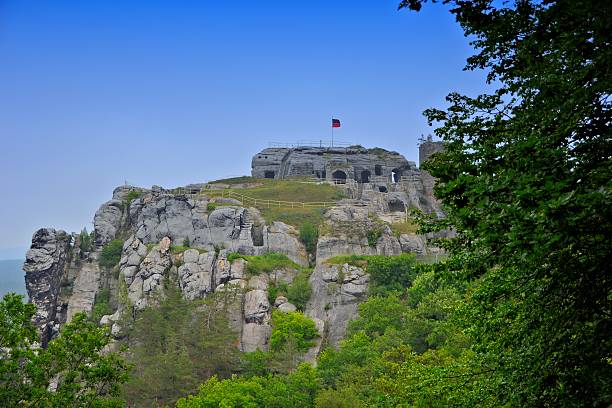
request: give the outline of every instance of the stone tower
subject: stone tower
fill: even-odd
[[[442,141],[433,141],[431,135],[428,135],[426,139],[419,145],[419,167],[422,167],[423,163],[433,154],[440,151],[444,150],[444,145]]]

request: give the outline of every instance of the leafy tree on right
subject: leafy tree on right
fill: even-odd
[[[436,135],[445,141],[446,151],[434,155],[425,167],[437,180],[436,193],[445,206],[448,218],[430,223],[426,228],[454,227],[458,237],[447,243],[452,255],[448,263],[450,276],[469,284],[465,306],[458,311],[458,323],[472,339],[474,355],[467,368],[462,368],[456,404],[478,406],[605,406],[612,404],[612,323],[612,289],[610,271],[612,224],[612,136],[611,132],[612,50],[612,3],[608,1],[522,1],[509,2],[445,0],[477,52],[467,60],[467,70],[484,69],[496,91],[473,98],[451,92],[446,109],[429,109],[424,112],[430,123],[437,125]],[[418,11],[426,0],[403,0],[399,7]],[[445,370],[443,377],[455,378]]]

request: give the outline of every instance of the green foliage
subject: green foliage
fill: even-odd
[[[309,281],[309,270],[303,270],[298,276],[297,275],[287,289],[286,295],[289,301],[296,306],[298,310],[304,310],[307,302],[310,298],[312,291]]]
[[[416,223],[409,219],[409,220],[401,222],[395,222],[390,225],[390,227],[394,235],[394,236],[398,237],[404,234],[414,234],[418,231],[419,227]]]
[[[315,393],[317,389],[316,371],[309,364],[302,364],[293,372],[286,376],[267,376],[235,377],[225,380],[220,380],[216,377],[212,377],[201,386],[198,394],[178,401],[177,408],[233,407],[254,408],[300,408],[313,406]]]
[[[612,58],[609,30],[610,2],[588,0],[579,2],[529,1],[502,3],[449,1],[453,14],[478,51],[468,59],[467,69],[485,69],[495,89],[489,94],[470,97],[452,93],[447,97],[448,109],[427,109],[428,122],[437,124],[436,134],[445,142],[446,150],[433,156],[425,167],[438,181],[435,192],[443,202],[448,218],[442,222],[457,230],[457,238],[448,244],[453,256],[446,262],[450,273],[471,283],[469,301],[457,318],[474,339],[476,353],[463,386],[455,390],[455,396],[480,401],[490,401],[489,405],[530,407],[549,406],[608,406],[612,404],[610,359],[612,344],[609,337],[612,284],[609,263],[612,231],[611,102],[612,77],[609,69]],[[400,6],[419,9],[423,1],[405,0]]]
[[[141,197],[142,195],[142,191],[136,190],[130,190],[126,197],[126,200],[128,204],[132,201]]]
[[[368,263],[366,269],[371,278],[371,287],[372,293],[379,293],[383,291],[401,290],[410,286],[414,278],[418,272],[416,266],[415,256],[413,254],[405,253],[398,256],[369,256],[367,259]]]
[[[382,231],[378,229],[372,229],[374,230],[369,230],[368,229],[366,237],[367,236],[368,245],[371,247],[376,247],[377,244],[382,235]]]
[[[217,207],[217,203],[213,202],[209,202],[208,204],[207,202],[207,212],[210,213],[214,211]]]
[[[79,247],[82,252],[90,252],[92,248],[93,244],[94,232],[88,233],[87,229],[83,228],[79,235],[80,246]]]
[[[120,239],[114,239],[106,244],[103,248],[100,254],[99,261],[100,267],[109,269],[114,267],[119,264],[121,257],[123,246],[123,241]]]
[[[314,339],[318,336],[318,332],[313,321],[300,312],[293,312],[285,313],[275,310],[272,314],[272,334],[270,340],[270,347],[272,351],[279,351],[290,341],[295,341],[296,345],[298,351],[305,351],[314,345]]]
[[[96,293],[91,315],[91,320],[95,323],[99,323],[102,316],[114,313],[110,304],[111,293],[109,288],[104,288]]]
[[[21,406],[41,406],[45,407],[74,406],[121,407],[125,403],[118,397],[119,385],[127,380],[128,365],[116,353],[106,353],[102,355],[101,350],[110,342],[107,331],[88,321],[86,315],[81,313],[74,316],[72,321],[64,326],[59,336],[50,342],[46,348],[40,348],[33,343],[37,340],[36,330],[31,323],[36,308],[31,304],[25,304],[21,295],[7,294],[0,301],[0,406],[6,407]],[[49,389],[53,380],[58,382],[54,390]]]
[[[300,240],[305,246],[308,253],[314,253],[316,249],[317,239],[318,241],[319,232],[317,227],[311,223],[307,221],[302,224],[299,231],[299,236]]]
[[[310,269],[301,269],[299,273],[289,285],[283,281],[271,282],[268,288],[268,298],[271,304],[273,304],[276,298],[281,295],[286,296],[290,303],[294,304],[298,310],[304,311],[306,304],[310,298],[312,291],[309,281],[309,278],[311,271]]]
[[[253,256],[242,255],[237,253],[230,253],[227,258],[230,263],[237,259],[241,258],[247,261],[247,272],[253,275],[257,275],[261,273],[271,272],[278,269],[286,268],[301,269],[301,266],[292,261],[285,255],[279,253],[271,252],[263,255]]]
[[[203,301],[188,301],[183,299],[178,289],[170,286],[165,291],[165,298],[157,300],[157,306],[147,308],[139,313],[128,332],[128,344],[130,348],[130,360],[134,362],[135,367],[131,380],[122,390],[130,406],[150,406],[172,404],[183,396],[196,391],[199,383],[215,374],[221,378],[228,377],[241,367],[240,354],[236,346],[237,334],[230,329],[227,317],[226,304],[232,304],[232,294],[226,294],[227,298],[213,294]]]

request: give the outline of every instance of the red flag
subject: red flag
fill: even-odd
[[[332,128],[340,128],[341,126],[340,120],[338,119],[332,118]]]

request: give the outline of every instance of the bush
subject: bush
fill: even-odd
[[[298,351],[305,351],[315,344],[313,340],[318,336],[318,332],[313,321],[300,312],[293,312],[285,313],[277,310],[272,313],[272,332],[270,340],[270,347],[272,351],[279,351],[290,341],[295,342]]]
[[[207,211],[208,213],[212,212],[217,208],[217,204],[213,202],[209,202],[207,205]]]
[[[369,230],[367,233],[367,238],[368,244],[370,247],[374,247],[377,245],[378,241],[382,235],[382,232],[379,230]]]
[[[142,192],[137,190],[130,190],[126,197],[126,200],[128,204],[132,201],[141,197],[142,196]]]
[[[290,302],[295,305],[298,309],[304,311],[306,304],[310,298],[312,290],[308,278],[309,278],[308,273],[302,272],[294,279],[292,283],[288,286],[286,294],[289,301]]]
[[[292,261],[285,255],[273,252],[272,252],[257,256],[248,256],[237,253],[230,253],[227,258],[229,262],[232,262],[239,258],[241,258],[247,261],[247,272],[257,275],[263,272],[270,272],[274,270],[288,267],[297,269],[301,269],[301,266]]]
[[[110,288],[104,288],[99,291],[95,296],[94,304],[92,310],[91,319],[95,324],[99,323],[102,316],[114,313],[110,305]]]
[[[319,231],[317,227],[311,223],[307,221],[301,227],[299,232],[299,236],[300,240],[305,246],[308,253],[314,253],[319,235]]]
[[[185,247],[190,247],[191,245],[189,238],[185,237],[187,238],[184,238],[182,246],[183,245]]]
[[[99,259],[99,263],[100,267],[109,269],[117,265],[120,261],[123,247],[123,241],[119,239],[114,239],[106,244],[102,250]]]
[[[402,290],[409,287],[416,276],[418,272],[416,266],[416,258],[414,254],[405,253],[398,256],[368,256],[367,271],[370,275],[372,283],[371,290],[374,293],[378,291],[386,292],[394,290]]]

